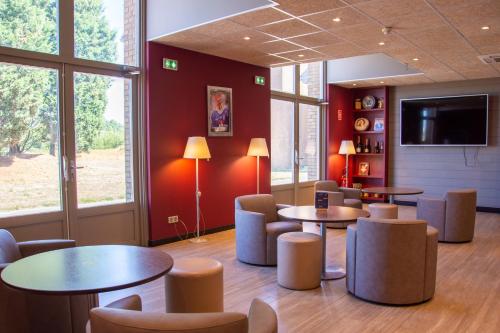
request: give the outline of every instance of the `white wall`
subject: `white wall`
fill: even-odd
[[[478,206],[500,208],[500,78],[490,79],[465,81],[394,87],[390,91],[390,143],[389,166],[389,182],[390,186],[415,187],[424,189],[424,195],[435,196],[443,196],[447,189],[460,188],[476,188],[478,192]],[[478,156],[478,166],[465,166],[463,147],[400,147],[400,98],[425,97],[468,94],[476,94],[478,93],[488,93],[490,98],[488,147],[479,149]],[[466,153],[470,164],[474,164],[474,153],[478,148],[468,146]],[[417,198],[413,196],[400,196],[396,200],[413,201]]]

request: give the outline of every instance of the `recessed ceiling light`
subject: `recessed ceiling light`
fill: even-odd
[[[484,30],[488,30],[491,28],[488,26],[482,26],[481,29]]]
[[[351,84],[354,86],[357,86],[357,84],[355,83]]]
[[[411,60],[416,61],[420,60],[418,59],[420,58],[414,58]]]
[[[380,42],[377,44],[381,46],[385,45],[385,42]]]
[[[252,38],[248,36],[246,36],[242,39],[246,40],[250,40]]]
[[[380,81],[380,84],[384,84],[385,82],[384,81]]]
[[[298,57],[304,57],[304,55],[303,54],[299,54]]]
[[[332,21],[336,22],[340,22],[341,20],[341,18],[337,17],[332,19],[334,20]]]

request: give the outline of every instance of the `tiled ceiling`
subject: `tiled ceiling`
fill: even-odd
[[[262,66],[272,67],[304,62],[327,60],[374,53],[384,53],[411,67],[423,71],[424,75],[353,82],[345,85],[367,86],[384,84],[389,85],[400,85],[485,78],[500,77],[500,63],[488,65],[481,62],[477,55],[500,53],[500,0],[277,0],[278,6],[233,17],[154,40],[166,44]],[[383,27],[392,27],[387,35],[382,32]]]

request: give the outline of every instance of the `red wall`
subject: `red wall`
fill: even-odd
[[[330,180],[335,180],[341,185],[341,177],[345,168],[345,156],[337,154],[342,140],[352,140],[353,113],[352,108],[352,90],[330,84],[328,87],[328,102],[329,100],[327,119],[327,159],[326,178]],[[352,160],[349,166],[349,176],[353,174]],[[339,119],[338,111],[342,109],[342,117]],[[353,181],[350,178],[350,183]]]
[[[210,161],[200,160],[200,189],[202,193],[200,206],[208,229],[234,224],[234,197],[256,192],[256,158],[246,156],[251,137],[265,137],[270,149],[270,73],[269,69],[150,42],[147,47],[147,103],[149,200],[150,240],[157,240],[173,237],[177,234],[174,226],[167,223],[168,216],[177,215],[185,222],[191,232],[195,230],[196,222],[195,187],[195,161],[182,158],[188,136],[207,136],[207,85],[230,87],[233,93],[233,137],[207,137],[208,144],[212,157]],[[261,193],[270,193],[270,159],[261,158]],[[178,60],[179,71],[169,71],[162,68],[162,61],[164,57]],[[266,86],[261,86],[254,84],[254,75],[265,76]],[[177,229],[184,234],[182,226],[178,224]]]

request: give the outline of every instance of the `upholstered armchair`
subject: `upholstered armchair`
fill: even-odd
[[[302,231],[302,227],[300,223],[289,221],[282,221],[276,212],[280,209],[288,207],[287,205],[276,204],[273,196],[268,194],[238,196],[235,200],[235,218],[236,240],[236,252],[238,260],[247,263],[261,265],[276,265],[277,261],[277,237],[285,232]]]
[[[55,333],[60,332],[84,332],[86,323],[88,319],[88,311],[97,302],[95,297],[86,295],[78,296],[49,296],[33,294],[12,289],[5,285],[0,279],[0,332],[10,333],[47,332]],[[75,247],[75,242],[71,240],[45,240],[21,242],[16,242],[13,236],[6,230],[0,229],[0,272],[11,263],[28,256],[48,251],[71,247]]]
[[[465,242],[472,241],[474,235],[477,193],[475,189],[461,189],[447,192],[444,198],[433,198],[419,197],[417,203],[417,218],[426,220],[431,225],[439,231],[438,240],[444,242]]]
[[[338,192],[343,193],[343,206],[362,209],[361,190],[352,188],[343,187],[339,187],[336,181],[328,180],[319,181],[315,182],[314,187],[314,192],[320,191],[333,192]]]
[[[319,192],[324,192],[328,193],[328,202],[329,206],[343,206],[355,208],[362,209],[361,190],[352,188],[339,187],[336,181],[326,180],[315,182],[314,189],[314,193]],[[332,228],[346,228],[350,223],[327,223],[326,226]]]
[[[375,302],[387,304],[414,304],[429,300],[434,295],[435,287],[437,259],[437,230],[422,220],[410,220],[363,218],[359,218],[357,224],[347,226],[346,253],[346,283],[348,291],[359,298]]]
[[[160,333],[248,333],[277,333],[277,317],[273,309],[266,303],[258,299],[253,300],[248,314],[226,312],[214,313],[173,313],[141,312],[141,302],[139,296],[135,295],[111,304],[104,308],[93,308],[90,313],[90,323],[87,333],[120,333],[124,332],[131,333],[153,332]]]

